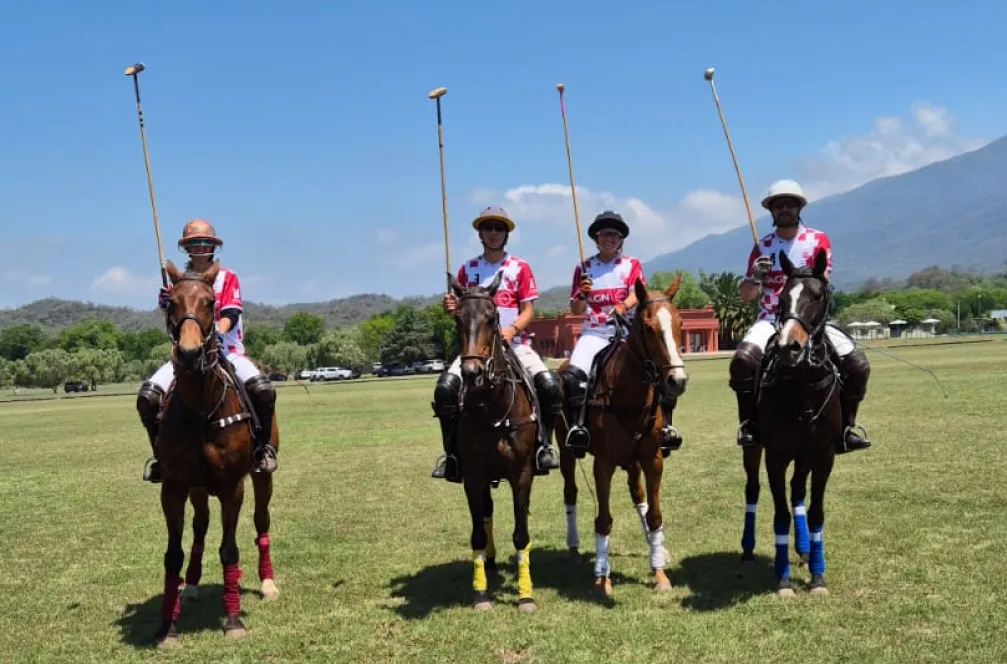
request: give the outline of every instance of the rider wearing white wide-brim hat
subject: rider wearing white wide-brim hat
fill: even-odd
[[[471,223],[483,246],[483,253],[464,262],[457,271],[456,279],[463,288],[477,285],[488,287],[500,271],[504,275],[494,297],[503,341],[510,346],[525,372],[532,380],[540,406],[541,422],[540,436],[536,440],[535,475],[544,475],[560,466],[552,445],[555,416],[562,412],[562,396],[557,373],[547,367],[533,347],[526,331],[534,316],[534,301],[539,295],[531,267],[527,262],[505,250],[509,235],[515,228],[515,223],[503,207],[485,207]],[[438,378],[434,392],[433,409],[441,424],[444,455],[440,456],[430,476],[458,483],[463,481],[457,446],[457,420],[461,380],[461,359],[459,355]],[[444,312],[453,315],[458,304],[454,292],[444,294],[443,303]]]
[[[215,322],[220,353],[233,368],[238,379],[242,381],[255,410],[260,428],[253,445],[257,471],[272,472],[277,468],[276,451],[271,442],[272,422],[276,396],[275,389],[271,382],[245,354],[243,342],[243,310],[238,277],[231,269],[221,267],[213,285]],[[144,480],[158,484],[163,478],[158,460],[157,439],[164,397],[172,387],[175,378],[173,362],[169,360],[142,384],[137,396],[136,408],[142,423],[147,432],[153,455],[147,461],[143,475]],[[188,256],[185,272],[204,272],[214,264],[214,252],[224,245],[211,223],[204,219],[190,219],[184,226],[177,247]],[[169,287],[162,287],[159,292],[158,303],[168,317],[170,313]]]
[[[826,278],[831,277],[832,253],[830,240],[825,232],[805,226],[800,214],[809,202],[799,183],[791,179],[783,179],[772,183],[760,204],[772,214],[774,230],[762,238],[750,253],[745,277],[740,286],[740,295],[745,304],[761,297],[758,319],[749,329],[735,351],[730,367],[730,384],[737,396],[739,424],[737,443],[744,448],[760,444],[754,421],[754,407],[756,400],[756,378],[770,338],[776,331],[778,298],[787,280],[780,265],[779,255],[784,252],[796,269],[812,266],[818,251],[824,251],[827,258]],[[840,359],[842,377],[841,400],[845,430],[843,439],[837,442],[837,454],[870,447],[866,431],[856,423],[857,411],[866,391],[870,368],[867,358],[850,337],[828,322],[825,327],[826,339]]]
[[[606,210],[598,214],[587,230],[587,234],[596,243],[598,253],[588,258],[583,265],[578,263],[574,270],[570,300],[571,314],[586,315],[568,364],[562,373],[568,410],[572,414],[565,443],[572,449],[587,450],[590,444],[590,433],[583,423],[585,414],[584,403],[590,388],[591,370],[596,356],[609,346],[615,332],[614,317],[634,310],[637,304],[634,283],[639,279],[646,286],[646,281],[641,262],[635,257],[623,253],[623,245],[630,232],[629,226],[618,212]],[[675,402],[662,398],[661,404],[664,420],[661,432],[662,453],[678,449],[682,443],[681,436],[671,423]]]

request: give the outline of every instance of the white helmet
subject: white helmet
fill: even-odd
[[[766,195],[761,202],[762,206],[768,210],[770,204],[773,199],[781,197],[792,197],[799,200],[802,208],[807,205],[807,200],[799,183],[790,179],[783,179],[775,182],[770,186]]]

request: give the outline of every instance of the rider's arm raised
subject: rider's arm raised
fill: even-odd
[[[583,315],[586,311],[587,307],[586,300],[582,293],[581,286],[581,277],[582,271],[581,266],[579,263],[574,270],[571,294],[570,299],[570,310],[573,315]]]
[[[739,294],[742,300],[746,304],[753,301],[761,295],[762,285],[753,280],[754,265],[755,261],[761,254],[758,246],[754,246],[749,256],[745,277],[739,284]]]

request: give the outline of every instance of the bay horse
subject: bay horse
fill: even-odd
[[[215,296],[213,286],[220,267],[217,262],[204,272],[181,272],[169,261],[165,267],[173,285],[169,295],[168,324],[173,343],[174,385],[166,396],[158,436],[158,451],[163,474],[161,503],[168,531],[168,543],[164,558],[164,592],[156,643],[160,646],[177,641],[176,622],[180,616],[182,579],[180,575],[184,557],[182,545],[186,499],[193,505],[193,540],[182,595],[194,598],[202,572],[202,555],[209,522],[208,496],[216,496],[220,501],[223,536],[218,555],[223,568],[224,635],[242,638],[247,633],[240,617],[240,570],[236,531],[244,495],[244,478],[251,473],[255,502],[254,518],[262,597],[275,600],[278,596],[270,556],[270,503],[273,477],[268,473],[252,473],[253,412],[241,385],[219,352],[215,323]],[[278,450],[279,437],[275,413],[270,424],[272,446]]]
[[[779,296],[777,312],[777,331],[768,343],[762,367],[757,378],[756,419],[760,445],[744,449],[743,462],[746,474],[746,509],[742,540],[742,563],[754,562],[756,508],[759,494],[759,470],[764,448],[766,469],[774,504],[775,561],[778,594],[786,598],[795,595],[791,586],[788,548],[792,509],[796,550],[802,568],[807,563],[811,575],[810,590],[812,594],[827,594],[823,543],[824,499],[827,484],[834,465],[836,443],[844,436],[840,397],[840,372],[828,346],[825,331],[831,296],[827,282],[827,255],[819,249],[811,266],[797,270],[784,251],[779,254],[780,263],[787,280]],[[786,474],[792,461],[795,466],[790,485],[790,506],[787,501]],[[805,499],[809,475],[811,479],[811,498],[806,510]]]
[[[527,612],[536,611],[530,568],[530,540],[528,518],[534,471],[534,455],[538,424],[535,391],[517,357],[502,338],[494,297],[503,277],[501,270],[488,287],[472,286],[465,288],[449,273],[451,288],[458,301],[455,317],[457,325],[462,383],[459,396],[458,452],[472,525],[470,542],[473,553],[473,571],[474,609],[481,610],[491,609],[486,570],[496,568],[496,552],[493,530],[493,501],[490,489],[506,478],[512,490],[515,523],[512,538],[517,554],[518,609]]]
[[[560,446],[566,517],[567,545],[572,555],[578,555],[579,539],[576,522],[577,488],[575,474],[576,457],[583,457],[587,451],[594,456],[593,471],[599,510],[595,520],[595,588],[607,597],[612,595],[609,549],[613,519],[610,509],[611,481],[617,467],[627,471],[628,488],[650,549],[650,566],[655,590],[669,591],[671,584],[664,570],[668,553],[664,546],[660,488],[667,451],[661,449],[660,436],[664,415],[659,402],[674,403],[685,391],[688,379],[680,352],[682,318],[673,302],[682,280],[679,275],[663,293],[648,290],[639,278],[633,285],[637,299],[636,314],[625,335],[617,335],[611,345],[599,352],[593,378],[585,396],[585,425],[590,433],[590,444],[586,451],[571,450],[566,444]],[[567,422],[558,422],[557,440],[566,440]],[[641,483],[641,474],[646,481],[646,493]],[[565,361],[559,370],[561,374],[569,362]]]

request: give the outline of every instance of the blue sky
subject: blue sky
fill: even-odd
[[[711,66],[750,195],[756,201],[772,179],[796,176],[816,198],[972,149],[1004,134],[1007,91],[1001,84],[1007,4],[977,1],[965,12],[937,2],[618,3],[598,2],[260,2],[86,3],[39,1],[0,4],[0,125],[3,129],[0,156],[0,308],[51,296],[152,308],[158,283],[157,259],[131,81],[124,66],[142,60],[141,91],[165,256],[181,262],[175,243],[187,217],[210,218],[226,241],[222,261],[240,274],[245,299],[271,303],[315,301],[357,293],[432,294],[444,288],[444,261],[434,103],[425,94],[437,85],[449,87],[443,104],[452,268],[480,251],[468,222],[484,204],[504,204],[519,224],[509,248],[531,262],[542,288],[568,283],[577,251],[556,82],[564,83],[582,225],[605,206],[621,210],[634,229],[625,249],[644,260],[746,222],[736,180],[703,70]]]

